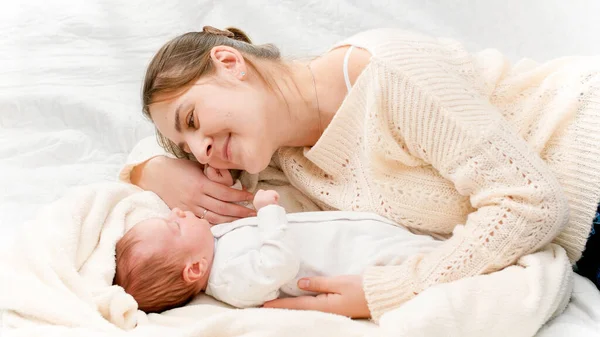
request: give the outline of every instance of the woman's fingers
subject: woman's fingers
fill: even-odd
[[[337,294],[339,294],[341,290],[338,278],[326,277],[312,277],[308,278],[302,278],[297,283],[298,287],[303,290],[319,293],[319,296],[302,296],[294,298],[288,298],[278,299],[265,303],[264,307],[277,308],[283,308],[301,310],[313,310],[331,312],[331,302]]]
[[[236,204],[229,202],[225,202],[206,195],[199,197],[198,204],[201,208],[207,209],[212,212],[218,215],[238,218],[242,218],[250,216],[254,216],[256,213],[255,211],[244,206]]]
[[[210,166],[207,166],[205,171],[206,177],[212,181],[216,182],[223,185],[230,186],[234,184],[233,179],[229,170],[223,169],[216,169]]]
[[[263,307],[274,308],[283,308],[301,310],[314,310],[337,314],[355,318],[366,318],[371,316],[369,310],[362,287],[362,277],[355,275],[350,275],[346,276],[326,277],[312,277],[299,280],[298,285],[301,289],[319,293],[316,297],[305,296],[301,297],[293,298],[278,299],[265,303]]]
[[[252,193],[242,190],[235,189],[212,181],[208,181],[204,183],[204,188],[203,192],[207,195],[212,197],[212,198],[227,202],[231,202],[252,201],[254,197]]]
[[[249,201],[253,200],[253,195],[249,192],[235,189],[210,180],[204,175],[201,164],[188,160],[171,158],[159,156],[150,160],[143,166],[144,173],[139,178],[144,180],[137,183],[140,187],[152,191],[161,197],[170,208],[178,207],[184,210],[189,210],[199,217],[203,217],[214,224],[233,221],[237,219],[254,215],[254,211],[240,205],[232,204],[232,202]],[[227,170],[211,172],[220,175],[219,177],[229,181],[231,176]],[[209,210],[205,215],[204,210]]]
[[[312,310],[324,312],[332,312],[331,301],[333,296],[340,296],[338,295],[325,294],[314,297],[312,296],[305,296],[276,299],[265,303],[262,307],[269,308],[279,308],[297,310]]]
[[[204,219],[207,220],[210,224],[214,225],[231,222],[237,220],[239,220],[239,218],[232,217],[220,215],[209,211],[205,213]]]
[[[299,288],[303,290],[319,293],[340,293],[343,286],[342,282],[340,278],[330,277],[312,277],[308,278],[304,278],[300,279],[297,283]]]

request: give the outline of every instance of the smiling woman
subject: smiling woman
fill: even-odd
[[[276,148],[271,147],[270,151],[263,151],[272,141],[264,138],[258,139],[254,136],[275,125],[266,125],[266,117],[262,112],[280,104],[272,90],[271,68],[281,66],[277,49],[270,45],[260,46],[251,45],[249,38],[239,30],[223,31],[206,26],[203,32],[184,34],[159,50],[147,70],[143,97],[144,111],[155,123],[163,146],[177,155],[192,154],[202,163],[207,163],[216,168],[244,169],[255,174],[267,165]],[[214,64],[213,59],[220,61]]]
[[[413,230],[446,240],[429,254],[417,254],[398,266],[375,266],[358,275],[300,280],[299,286],[328,296],[276,300],[268,306],[320,310],[356,317],[380,317],[433,286],[483,274],[496,272],[553,242],[563,247],[573,263],[581,257],[600,196],[600,123],[600,59],[589,57],[564,58],[541,65],[527,60],[512,67],[498,51],[488,50],[471,55],[458,42],[392,29],[380,29],[362,32],[334,45],[324,55],[307,62],[282,60],[272,47],[254,46],[238,30],[222,31],[211,28],[182,35],[166,43],[149,64],[144,85],[144,111],[153,121],[166,149],[176,154],[183,149],[201,163],[220,169],[239,169],[259,174],[259,181],[269,180],[264,174],[281,173],[271,189],[295,189],[298,200],[306,197],[323,209],[374,212]],[[166,165],[159,150],[131,165],[136,167],[138,179],[132,182],[158,190],[167,197],[187,188],[188,181],[197,179],[177,171],[190,163],[184,159],[169,159]],[[166,176],[177,182],[164,182]]]

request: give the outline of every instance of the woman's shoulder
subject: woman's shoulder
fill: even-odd
[[[374,57],[386,63],[399,57],[396,52],[404,48],[412,48],[415,42],[424,41],[431,38],[417,33],[395,28],[380,28],[363,31],[355,34],[333,45],[325,54],[325,62],[334,66],[327,68],[335,68],[347,61],[348,80],[352,86],[359,76],[371,61]],[[349,55],[347,52],[352,45],[354,49]]]
[[[367,51],[370,55],[366,57],[357,57],[349,60],[349,70],[351,79],[353,74],[360,74],[368,64],[374,64],[373,68],[381,69],[382,66],[386,72],[391,71],[411,72],[416,68],[426,71],[433,71],[437,75],[460,76],[472,74],[474,67],[471,54],[460,42],[450,38],[434,37],[417,32],[393,28],[380,28],[361,32],[347,38],[335,44],[329,51],[335,51],[346,49],[350,46]],[[464,78],[471,81],[471,78]]]
[[[330,51],[342,47],[350,45],[364,49],[373,55],[378,56],[382,50],[394,45],[400,44],[408,46],[417,43],[417,44],[430,43],[438,43],[438,40],[430,36],[421,33],[395,28],[377,28],[359,32],[336,43],[328,50]]]
[[[377,66],[386,65],[387,70],[395,69],[406,64],[408,58],[413,63],[420,60],[444,58],[453,53],[447,49],[449,40],[435,38],[417,32],[404,30],[396,28],[379,28],[359,32],[333,45],[325,55],[327,63],[335,65],[331,68],[336,68],[346,62],[350,84],[353,85],[366,68],[375,58]],[[355,48],[350,54],[346,53],[351,45]]]

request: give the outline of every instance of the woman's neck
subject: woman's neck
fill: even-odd
[[[276,136],[279,141],[280,146],[287,147],[312,146],[316,143],[338,109],[329,105],[326,96],[330,94],[327,88],[331,88],[333,83],[322,76],[320,58],[310,62],[291,61],[287,66],[287,76],[279,76],[276,82],[282,109],[288,113],[278,113],[278,118],[273,118],[275,124],[272,130],[277,130]]]
[[[319,110],[311,73],[306,62],[296,62],[289,63],[283,76],[278,76],[276,83],[276,88],[280,107],[277,111],[277,118],[272,119],[276,124],[272,129],[277,131],[276,137],[280,146],[286,147],[310,146],[314,145],[321,135],[324,126],[320,123],[321,115]]]

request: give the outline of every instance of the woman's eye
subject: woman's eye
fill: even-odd
[[[187,123],[188,127],[194,128],[195,126],[194,118],[194,114],[195,110],[191,110],[193,111],[188,115],[188,119]]]

